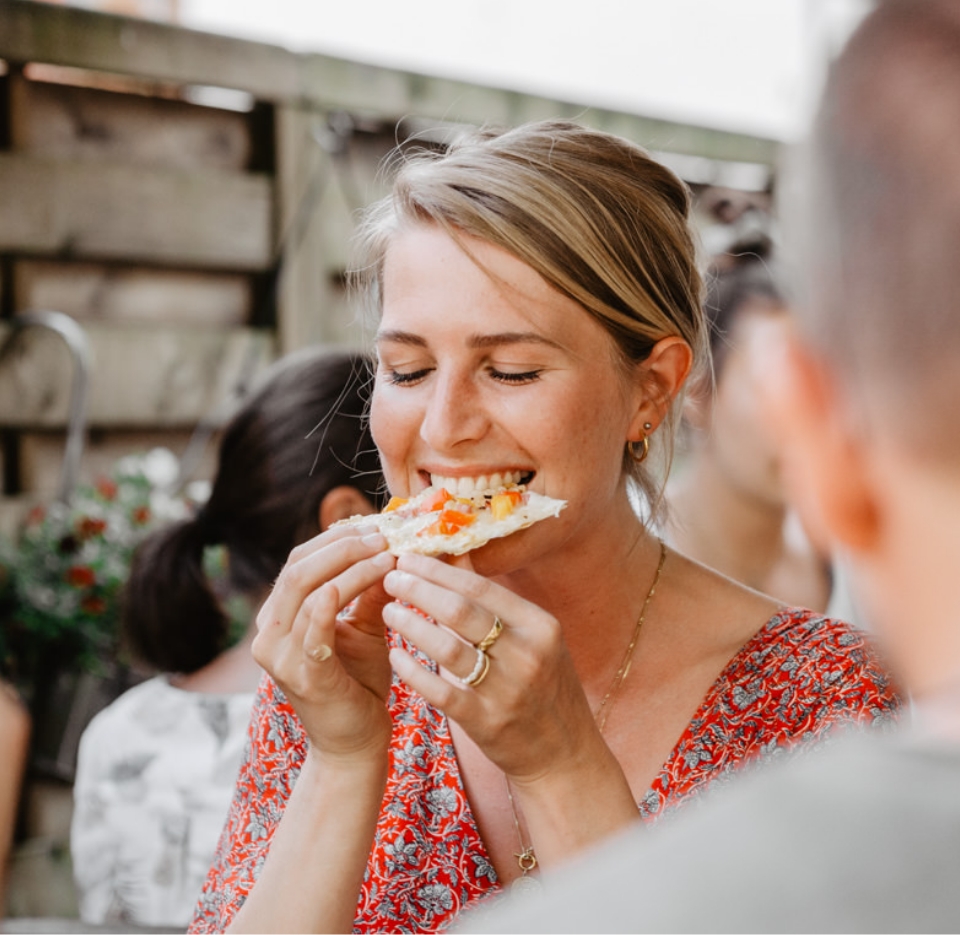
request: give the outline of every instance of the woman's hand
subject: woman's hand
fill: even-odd
[[[386,541],[374,528],[341,527],[327,531],[293,550],[257,618],[258,634],[252,647],[258,663],[273,677],[296,711],[309,737],[311,748],[326,757],[354,758],[370,754],[381,757],[389,740],[391,725],[385,704],[391,676],[381,610],[389,600],[382,587],[382,578],[396,563],[386,550]]]
[[[383,581],[387,593],[401,603],[389,603],[382,612],[385,622],[441,666],[439,674],[430,671],[398,647],[391,651],[390,660],[399,677],[460,725],[491,760],[517,784],[532,783],[551,771],[575,769],[582,755],[604,747],[556,619],[542,609],[468,568],[417,555],[404,555]],[[489,667],[475,648],[491,631],[498,618],[503,629],[486,652]],[[472,673],[487,670],[480,683],[470,686],[462,681]],[[438,626],[410,607],[429,615]],[[457,559],[462,566],[470,560]]]

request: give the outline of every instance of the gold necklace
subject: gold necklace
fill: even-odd
[[[658,542],[660,546],[660,557],[653,581],[643,603],[638,619],[620,665],[615,674],[610,687],[602,699],[594,716],[601,735],[617,694],[625,679],[632,663],[632,658],[645,618],[647,610],[656,590],[666,558],[666,547],[662,539]],[[520,850],[515,856],[521,871],[521,876],[515,879],[511,885],[511,890],[528,891],[539,889],[540,883],[536,877],[531,876],[532,871],[539,865],[533,846],[525,843],[522,832],[518,813],[508,778],[504,775],[507,792],[512,812]]]

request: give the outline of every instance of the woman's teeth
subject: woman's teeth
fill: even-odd
[[[509,471],[511,472],[496,473],[474,477],[449,477],[431,474],[431,485],[436,488],[444,487],[451,495],[460,496],[470,496],[474,494],[494,493],[504,487],[518,486],[528,474],[520,471]]]

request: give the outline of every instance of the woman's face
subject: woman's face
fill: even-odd
[[[717,380],[717,391],[713,404],[708,444],[709,450],[729,483],[751,497],[773,506],[782,506],[786,499],[777,447],[762,413],[762,398],[757,386],[754,359],[762,358],[770,332],[782,329],[788,320],[786,310],[778,305],[759,299],[750,302],[740,310],[731,338],[731,344]]]
[[[462,238],[476,262],[446,233],[430,225],[408,227],[394,237],[384,261],[382,317],[377,338],[378,368],[372,403],[371,426],[391,493],[407,497],[435,483],[455,493],[504,482],[525,482],[535,491],[569,501],[559,519],[538,524],[516,536],[487,545],[485,551],[522,538],[528,548],[536,536],[557,546],[557,536],[582,536],[603,520],[604,511],[627,503],[620,460],[643,393],[626,381],[610,335],[574,301],[556,292],[531,268],[502,249],[471,237]]]

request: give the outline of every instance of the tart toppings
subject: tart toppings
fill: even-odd
[[[410,552],[432,555],[458,555],[480,547],[495,538],[503,537],[559,513],[566,506],[566,501],[545,496],[526,489],[523,485],[502,485],[504,475],[511,481],[519,474],[495,475],[488,479],[461,479],[456,482],[456,492],[436,483],[413,498],[392,498],[381,513],[371,516],[355,516],[339,522],[354,525],[375,525],[387,539],[390,551],[397,555]],[[494,488],[488,482],[495,478],[499,484]]]

